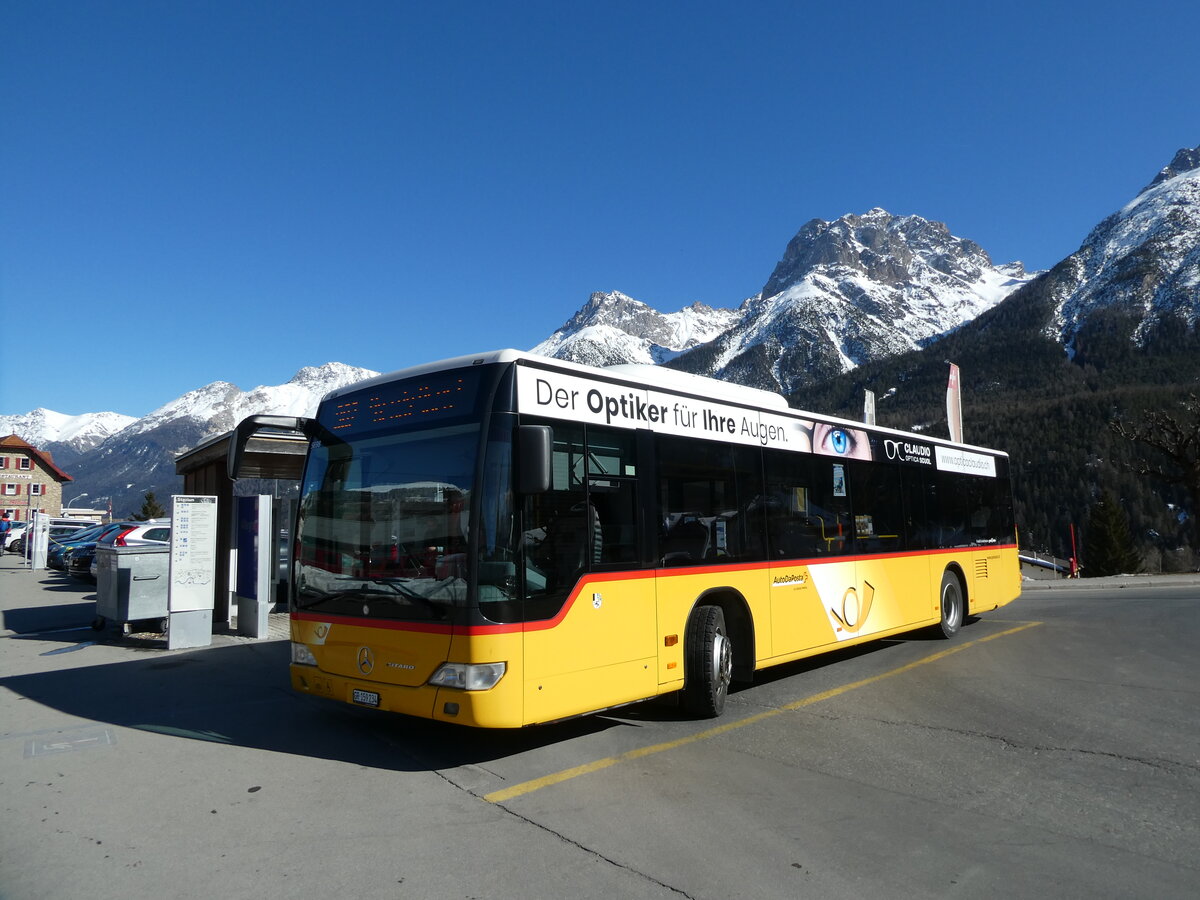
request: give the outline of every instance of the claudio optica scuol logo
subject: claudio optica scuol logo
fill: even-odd
[[[933,465],[932,452],[932,447],[928,445],[890,439],[885,439],[882,441],[885,454],[887,460],[929,465]]]
[[[841,630],[849,634],[857,634],[865,623],[868,617],[872,606],[876,588],[869,582],[864,581],[861,598],[857,589],[852,587],[846,589],[841,599],[840,610],[836,604],[829,605],[828,610],[830,614],[839,624]]]

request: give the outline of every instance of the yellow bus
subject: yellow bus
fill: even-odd
[[[411,368],[339,389],[323,399],[314,418],[252,417],[239,425],[229,450],[231,475],[251,435],[264,428],[295,428],[309,438],[290,559],[291,684],[298,692],[352,704],[479,727],[510,728],[557,721],[675,692],[691,715],[720,716],[732,681],[750,681],[759,669],[924,627],[952,637],[967,617],[1011,602],[1019,592],[1019,569],[1006,454],[793,410],[780,395],[646,365],[597,369],[506,350]]]

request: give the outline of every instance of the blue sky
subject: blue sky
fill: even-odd
[[[619,290],[666,312],[696,301],[732,307],[762,288],[789,240],[806,221],[880,208],[940,220],[1002,261],[1047,267],[1076,249],[1090,228],[1131,199],[1180,148],[1200,145],[1200,7],[1193,2],[1087,3],[530,2],[7,2],[0,4],[0,293],[4,331],[0,415],[46,407],[67,414],[108,410],[140,416],[192,389],[223,379],[246,389],[285,382],[302,366],[337,361],[384,371],[481,349],[533,346],[559,326],[595,291]],[[75,378],[85,360],[97,367],[89,377]]]

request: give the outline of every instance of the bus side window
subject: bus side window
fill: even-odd
[[[554,426],[552,453],[552,479],[551,490],[525,497],[521,545],[524,558],[524,599],[535,604],[527,613],[527,618],[551,617],[555,614],[582,572],[588,568],[596,514],[587,503],[585,484],[585,451],[582,426],[559,423]]]
[[[856,539],[858,543],[858,552],[894,552],[905,548],[905,528],[900,466],[882,462],[865,463],[850,462],[850,470]]]
[[[1012,539],[1011,502],[1007,494],[1007,481],[998,478],[952,473],[940,473],[939,480],[944,496],[953,498],[943,504],[944,518],[951,545],[964,546],[1005,542]]]
[[[763,555],[763,511],[761,501],[761,453],[755,448],[662,436],[657,439],[659,483],[659,560],[663,566],[684,566],[723,561],[762,559]]]
[[[617,565],[628,566],[638,561],[638,551],[636,483],[633,479],[602,479],[590,478],[588,488],[589,501],[598,514],[598,531],[592,554],[592,562],[597,565]]]
[[[971,527],[971,516],[978,500],[978,478],[950,472],[938,472],[936,493],[939,501],[934,508],[940,536],[939,546],[946,547],[968,546],[974,542]]]
[[[800,558],[817,555],[838,555],[852,552],[854,534],[850,512],[850,500],[844,464],[805,454],[769,450],[765,455],[767,496],[766,503],[768,554],[771,559]]]
[[[933,472],[914,468],[902,468],[901,480],[905,518],[904,523],[908,549],[931,549],[940,546],[937,526],[933,514],[936,503],[936,496],[933,486]]]
[[[588,500],[597,513],[597,533],[592,550],[592,563],[597,566],[628,565],[638,563],[640,543],[638,534],[636,440],[632,432],[590,425],[587,429],[587,444]]]

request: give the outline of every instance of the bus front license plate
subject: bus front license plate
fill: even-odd
[[[379,707],[380,703],[380,695],[374,692],[357,689],[353,689],[352,694],[352,699],[354,703],[375,707]]]

